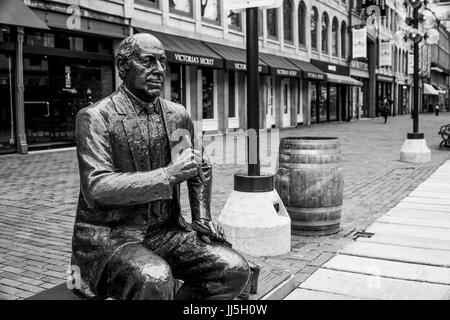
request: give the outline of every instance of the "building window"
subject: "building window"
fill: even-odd
[[[277,38],[278,37],[277,26],[278,28],[277,21],[277,9],[268,9],[267,12],[267,24],[268,36],[273,38]]]
[[[293,13],[293,9],[292,0],[284,0],[283,5],[283,16],[284,40],[292,42],[293,40],[293,35],[292,24],[293,16],[292,18]]]
[[[323,53],[327,53],[329,52],[328,45],[328,37],[329,25],[329,21],[327,13],[324,12],[322,18],[322,34],[321,32],[322,40],[322,51]]]
[[[142,5],[147,6],[153,7],[155,8],[159,8],[159,0],[136,0],[136,2]]]
[[[213,69],[207,69],[202,69],[202,95],[203,95],[202,99],[203,119],[215,119],[214,108],[214,73]]]
[[[339,26],[338,21],[336,17],[334,17],[332,25],[332,52],[333,56],[338,56],[338,32]]]
[[[184,65],[172,64],[171,68],[170,69],[171,95],[170,100],[173,102],[180,104],[185,105],[184,92]]]
[[[312,48],[317,50],[317,19],[318,15],[317,10],[314,6],[311,11],[311,46]]]
[[[236,89],[236,72],[234,71],[230,71],[229,74],[229,107],[228,118],[235,118],[236,116]]]
[[[306,17],[306,8],[304,2],[302,1],[299,6],[298,11],[298,24],[299,40],[299,44],[304,45],[306,44],[305,39],[305,31],[306,27],[305,23]]]
[[[228,28],[240,31],[242,30],[241,14],[240,13],[236,13],[232,11],[230,11],[228,15]],[[261,22],[260,23],[261,25]]]
[[[110,40],[103,39],[86,36],[75,36],[63,33],[47,33],[32,31],[25,33],[24,40],[24,44],[28,46],[33,46],[42,47],[63,49],[77,51],[81,51],[105,54],[112,54],[112,46]]]
[[[258,29],[258,33],[259,37],[263,37],[263,28],[264,30],[263,23],[263,10],[258,10],[259,18]]]
[[[192,1],[193,0],[169,0],[169,11],[173,13],[190,16],[191,17],[193,16]]]
[[[347,35],[347,27],[345,22],[343,21],[341,25],[341,56],[342,58],[346,58],[347,56],[347,49],[346,51],[347,41],[346,39]]]
[[[202,18],[204,21],[216,24],[220,24],[220,11],[219,0],[200,0],[201,2],[201,12]]]
[[[15,114],[14,101],[14,61],[12,56],[8,54],[0,53],[0,97],[1,95],[0,104],[0,154],[8,152],[15,152],[15,131],[14,118]],[[0,26],[0,41],[6,38],[2,38],[2,32],[9,32],[2,30],[4,28]]]
[[[289,101],[288,103],[289,95],[289,88],[287,83],[286,82],[283,86],[283,106],[284,114],[286,114],[290,111],[288,109],[289,107]]]

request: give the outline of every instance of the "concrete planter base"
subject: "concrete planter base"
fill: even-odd
[[[406,139],[401,149],[400,154],[400,161],[404,162],[415,163],[425,163],[431,161],[431,152],[426,143],[425,139]]]
[[[234,249],[241,251],[253,257],[282,255],[289,252],[291,244],[291,221],[287,212],[277,192],[275,190],[268,192],[246,192],[232,191],[232,192],[224,207],[218,220],[224,229],[227,240],[232,243]]]

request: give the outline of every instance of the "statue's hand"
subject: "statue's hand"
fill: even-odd
[[[204,242],[209,243],[212,241],[216,241],[231,247],[231,244],[226,240],[224,232],[221,226],[213,221],[201,218],[201,219],[193,221],[191,225],[194,230],[196,230],[200,237]]]
[[[178,156],[165,168],[171,184],[173,185],[178,184],[191,178],[199,174],[199,167],[202,162],[202,156],[200,151],[193,149],[189,148],[186,149]]]

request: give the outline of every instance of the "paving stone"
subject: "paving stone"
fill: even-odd
[[[424,133],[432,154],[431,162],[423,164],[411,164],[398,162],[400,149],[413,124],[409,115],[390,118],[385,126],[379,118],[368,120],[314,125],[282,130],[279,136],[316,136],[333,135],[339,138],[343,155],[344,195],[341,224],[342,229],[338,234],[322,237],[308,237],[292,236],[292,253],[282,257],[271,257],[273,264],[304,274],[311,274],[314,266],[305,267],[306,263],[320,263],[321,254],[337,252],[349,242],[353,241],[351,235],[354,230],[367,227],[410,193],[445,161],[450,158],[450,151],[437,149],[441,139],[436,133],[442,123],[450,123],[450,113],[444,111],[439,117],[421,113],[420,131]],[[70,263],[71,240],[79,187],[77,161],[74,150],[26,155],[0,156],[0,254],[21,259],[0,257],[0,272],[7,272],[3,268],[14,267],[22,271],[22,276],[42,282],[38,288],[44,289],[62,283],[66,266]],[[211,209],[213,217],[217,219],[233,187],[233,173],[247,169],[245,165],[217,164],[213,166],[214,178]],[[190,219],[186,185],[182,185],[182,214]],[[0,290],[6,298],[23,298],[28,294],[24,290],[4,292]],[[436,205],[425,205],[439,216]],[[426,193],[431,184],[416,191]]]

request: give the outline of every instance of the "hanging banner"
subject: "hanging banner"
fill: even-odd
[[[368,28],[365,27],[358,29],[353,29],[353,58],[367,58],[367,29]]]
[[[410,51],[408,51],[408,74],[413,74],[414,72],[414,53]]]
[[[382,66],[392,66],[392,51],[391,42],[389,41],[385,41],[381,40],[379,44],[379,65]]]

